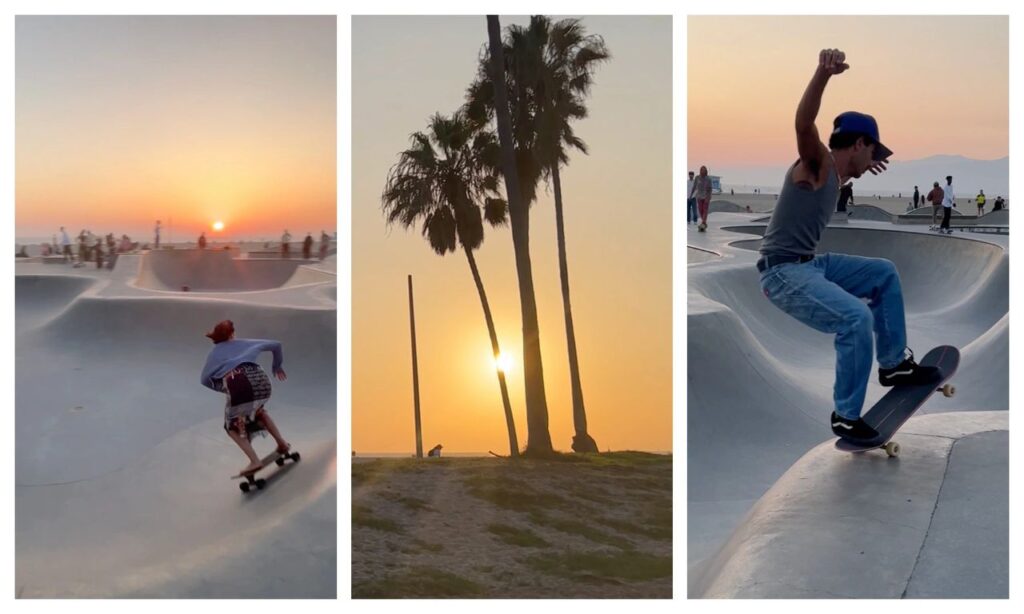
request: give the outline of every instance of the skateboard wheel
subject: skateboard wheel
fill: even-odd
[[[955,386],[950,384],[945,384],[940,390],[946,398],[955,396],[956,389]]]
[[[243,482],[239,484],[239,486],[240,490],[244,493],[248,493],[250,489],[250,487],[248,483],[247,482]]]
[[[275,461],[276,465],[280,467],[281,466],[284,464],[284,457],[278,457]]]
[[[293,461],[295,462],[299,462],[301,458],[301,457],[299,452],[293,452],[291,456]]]
[[[896,442],[888,442],[884,447],[886,454],[890,457],[898,457],[900,450],[900,445]]]
[[[260,479],[255,482],[257,489],[258,489],[262,490],[264,487],[266,483],[265,479]]]

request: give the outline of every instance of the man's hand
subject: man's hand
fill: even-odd
[[[836,75],[844,72],[849,69],[849,65],[845,63],[845,53],[837,49],[824,49],[819,54],[819,70],[829,75]]]
[[[867,170],[873,174],[873,175],[877,175],[885,171],[889,160],[875,161]]]
[[[287,375],[283,369],[279,369],[274,372],[274,374],[278,380],[283,381],[287,379]]]

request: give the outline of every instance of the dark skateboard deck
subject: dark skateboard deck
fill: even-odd
[[[290,459],[294,464],[300,461],[301,457],[300,452],[292,451],[286,454],[281,454],[275,450],[261,459],[260,466],[253,471],[241,473],[231,476],[231,479],[244,479],[239,485],[240,490],[247,494],[253,486],[260,491],[266,486],[268,478],[257,478],[255,475],[271,464],[275,464],[280,468]]]
[[[848,452],[862,452],[883,447],[889,456],[899,456],[899,444],[891,440],[898,429],[936,392],[942,392],[944,396],[951,397],[955,392],[955,387],[946,383],[955,373],[959,364],[960,354],[957,348],[950,346],[939,346],[928,352],[919,363],[923,366],[936,366],[942,375],[939,381],[924,385],[894,387],[879,400],[863,417],[864,421],[878,431],[879,436],[873,440],[864,442],[838,438],[835,443],[836,449]]]

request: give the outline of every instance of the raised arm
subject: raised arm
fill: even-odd
[[[819,64],[798,105],[795,122],[799,158],[815,172],[820,168],[828,150],[821,141],[815,123],[819,111],[824,90],[832,75],[840,74],[850,67],[845,63],[845,53],[834,49],[824,49],[819,54]]]

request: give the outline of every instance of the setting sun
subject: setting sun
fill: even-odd
[[[513,359],[511,355],[506,352],[502,351],[494,360],[497,370],[507,374],[513,365]]]
[[[224,228],[224,223],[220,221],[215,221],[212,225],[213,230],[218,231],[222,231]]]

